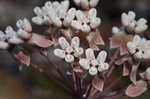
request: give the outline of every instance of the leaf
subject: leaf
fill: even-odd
[[[128,76],[129,74],[129,69],[126,63],[124,63],[123,66],[123,76]]]
[[[30,38],[29,43],[37,45],[39,47],[46,48],[52,45],[53,43],[49,40],[45,38],[47,37],[37,34],[33,33],[31,39]]]
[[[136,76],[138,68],[138,65],[133,65],[132,68],[130,75],[130,79],[135,85],[136,83]]]
[[[94,87],[96,89],[100,91],[103,91],[104,85],[104,80],[102,79],[97,78],[99,77],[95,77],[92,82],[92,84]]]
[[[141,95],[145,92],[146,92],[148,88],[147,87],[147,83],[145,81],[141,80],[139,81],[137,81],[136,85],[132,84],[129,85],[125,92],[126,95],[130,97],[136,97]]]
[[[30,56],[27,55],[21,51],[19,53],[15,55],[15,58],[21,62],[22,63],[28,66],[30,65]]]

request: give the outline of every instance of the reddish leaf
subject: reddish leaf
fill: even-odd
[[[52,45],[53,43],[49,40],[45,38],[47,37],[37,34],[33,33],[32,36],[32,37],[29,42],[29,43],[34,44],[40,47],[45,48],[46,48]]]
[[[104,84],[104,80],[102,79],[97,78],[99,77],[95,77],[92,82],[92,84],[94,87],[96,89],[100,91],[103,91]]]
[[[136,83],[136,76],[138,68],[138,65],[133,65],[132,68],[130,75],[130,79],[135,85]]]
[[[147,83],[145,81],[141,80],[139,81],[137,81],[136,85],[132,84],[127,87],[129,88],[127,88],[125,93],[126,93],[127,96],[132,97],[136,97],[141,95],[145,92],[147,91]]]
[[[16,60],[17,59],[22,63],[28,66],[30,65],[30,56],[29,56],[25,54],[21,51],[20,53],[19,51],[19,53],[15,55]]]
[[[129,69],[126,63],[124,63],[123,68],[123,76],[128,76],[129,74]]]

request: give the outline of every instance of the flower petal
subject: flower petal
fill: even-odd
[[[90,63],[88,59],[80,59],[79,63],[83,69],[88,70],[90,67]]]
[[[86,50],[86,55],[87,59],[91,60],[95,59],[95,57],[93,49],[89,48],[87,49]]]
[[[73,62],[74,60],[74,56],[73,56],[69,54],[65,56],[65,61],[69,63]]]
[[[141,80],[139,81],[137,81],[136,85],[132,84],[127,87],[129,88],[127,88],[125,93],[126,93],[127,96],[132,97],[136,97],[141,95],[145,92],[146,92],[148,88],[147,87],[147,83],[145,81]]]
[[[67,40],[63,37],[60,37],[58,41],[62,49],[65,49],[70,46],[70,45]]]
[[[107,57],[107,52],[103,50],[104,51],[99,52],[98,56],[97,57],[98,62],[100,63],[104,63]]]
[[[91,67],[89,70],[89,74],[93,76],[97,74],[98,72],[97,68],[95,67]]]
[[[130,79],[135,85],[136,83],[136,76],[138,68],[138,65],[133,65],[132,68],[130,75]]]
[[[60,49],[55,49],[54,51],[54,55],[56,55],[58,57],[63,59],[64,57],[65,59],[65,51]]]
[[[81,48],[76,48],[74,54],[75,57],[79,57],[84,53],[84,49],[80,47]]]
[[[101,64],[98,68],[98,71],[101,72],[105,71],[109,69],[109,64],[105,63]]]
[[[129,68],[128,68],[126,63],[124,63],[123,68],[123,76],[128,76],[129,74]]]
[[[119,38],[113,37],[111,38],[110,39],[110,48],[116,48],[120,47],[121,42],[120,41],[122,40],[117,39]]]
[[[71,46],[75,48],[78,47],[79,47],[80,43],[80,41],[79,37],[75,36],[77,37],[73,37],[72,39]]]
[[[104,80],[97,77],[95,77],[92,82],[92,84],[94,87],[95,88],[100,91],[103,91],[104,84]]]

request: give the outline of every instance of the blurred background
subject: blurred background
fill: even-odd
[[[19,64],[6,52],[1,50],[0,55],[0,99],[57,99],[71,99],[71,97],[67,96],[67,94],[52,81],[48,79],[36,71],[31,68],[24,67],[22,71],[19,71],[18,66]],[[111,27],[115,25],[120,27],[120,16],[122,12],[127,12],[131,10],[135,11],[137,14],[137,18],[143,17],[150,21],[150,0],[100,0],[100,2],[97,8],[98,8],[98,15],[103,19],[102,24],[100,27],[102,33],[107,36],[111,34]],[[42,6],[47,0],[0,0],[0,29],[3,30],[9,25],[15,27],[15,24],[18,19],[21,19],[25,17],[31,20],[31,19],[34,14],[32,9],[36,6]],[[38,61],[40,65],[48,66],[48,62],[47,64],[42,57],[37,57],[36,58],[37,54],[35,51],[31,57],[35,59],[32,61]],[[138,99],[149,99],[150,94],[147,94]],[[40,33],[41,29],[37,28],[35,32],[37,31]],[[145,34],[149,37],[149,29]],[[33,24],[34,28],[38,27],[37,26]],[[60,60],[56,60],[54,61],[58,61]],[[55,56],[50,56],[53,57]]]

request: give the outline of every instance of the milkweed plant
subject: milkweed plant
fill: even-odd
[[[39,52],[49,63],[49,64],[53,69],[59,75],[60,79],[64,81],[64,83],[60,83],[54,76],[48,75],[50,79],[55,81],[60,87],[64,89],[67,94],[77,99],[114,99],[122,97],[122,96],[131,98],[140,96],[144,94],[149,89],[150,81],[150,68],[144,64],[149,61],[150,57],[150,40],[148,40],[141,34],[146,31],[148,27],[146,19],[142,18],[137,20],[135,12],[131,11],[127,13],[122,13],[121,17],[121,21],[122,25],[119,27],[116,26],[112,27],[112,35],[109,39],[109,44],[105,43],[102,36],[99,27],[102,23],[101,18],[97,16],[97,9],[95,8],[98,4],[100,0],[67,0],[59,2],[57,1],[52,2],[48,0],[43,7],[35,7],[33,11],[34,11],[35,15],[32,19],[32,22],[40,27],[47,27],[47,32],[42,34],[38,33],[34,33],[31,23],[28,19],[24,18],[17,21],[15,30],[12,26],[6,27],[5,31],[0,31],[0,49],[8,51],[16,61],[20,63],[19,67],[21,70],[22,66],[30,66],[42,73],[46,75],[48,73],[37,64],[33,63],[30,59],[31,55],[30,50],[35,50]],[[57,58],[67,63],[69,66],[61,65],[61,69],[51,58]],[[128,78],[130,83],[130,84],[117,85],[125,78]],[[53,50],[54,57],[49,56],[48,53]],[[63,71],[63,66],[68,69]],[[116,74],[115,71],[119,71],[119,74]]]

